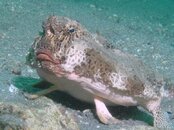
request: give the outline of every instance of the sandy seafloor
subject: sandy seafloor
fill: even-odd
[[[13,100],[14,102],[23,101],[15,92],[12,85],[12,80],[17,76],[11,72],[16,71],[21,71],[21,76],[28,77],[38,78],[38,77],[34,70],[25,65],[25,56],[34,39],[42,29],[41,26],[43,21],[50,15],[57,15],[69,17],[77,20],[89,30],[94,33],[98,32],[103,36],[117,48],[125,52],[128,52],[138,57],[146,64],[156,71],[168,78],[174,83],[174,9],[174,0],[15,0],[0,0],[0,100],[4,101]],[[104,129],[109,129],[109,127],[96,123],[98,121],[94,119],[93,123],[88,122],[87,128],[83,123],[81,128],[85,130],[91,129],[90,124],[96,126],[96,128],[101,127]]]

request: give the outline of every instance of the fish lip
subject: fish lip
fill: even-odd
[[[52,56],[51,52],[48,50],[38,50],[36,53],[36,59],[40,61],[48,61],[55,64],[60,64],[60,61],[59,60],[55,60]]]
[[[63,77],[61,76],[65,74],[65,73],[61,67],[60,68],[61,61],[59,59],[55,60],[52,56],[51,52],[48,50],[38,50],[36,53],[36,59],[40,61],[44,61],[49,62],[55,65],[56,66],[56,70],[53,71],[55,72],[51,71],[52,72],[56,74],[56,76],[61,77]],[[48,71],[50,71],[49,69]]]

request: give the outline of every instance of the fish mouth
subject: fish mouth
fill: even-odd
[[[60,61],[59,60],[55,60],[52,56],[51,52],[47,50],[41,50],[37,51],[36,55],[36,59],[40,61],[48,61],[54,64],[60,64]]]
[[[54,59],[50,51],[48,50],[40,50],[36,52],[36,59],[39,61],[43,62],[47,62],[51,63],[54,67],[50,69],[49,66],[49,65],[44,68],[45,69],[53,73],[58,77],[63,77],[61,76],[65,74],[63,70],[60,66],[61,62],[59,59]]]

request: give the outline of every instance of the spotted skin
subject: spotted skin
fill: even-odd
[[[57,90],[64,91],[78,99],[84,101],[94,103],[96,106],[96,111],[100,121],[106,124],[119,123],[120,121],[114,118],[107,109],[106,105],[140,106],[152,113],[154,118],[154,126],[163,129],[165,128],[172,129],[173,125],[165,111],[161,109],[160,105],[164,92],[168,94],[167,90],[163,91],[165,84],[164,80],[158,76],[147,67],[139,60],[132,55],[124,53],[119,50],[109,47],[107,40],[102,43],[102,36],[98,39],[97,35],[92,34],[89,32],[82,26],[78,22],[65,17],[50,16],[43,24],[43,35],[37,38],[30,49],[27,59],[27,63],[31,66],[36,69],[40,77],[54,84],[54,87],[39,93],[38,96]],[[37,98],[37,94],[28,97],[32,99]]]

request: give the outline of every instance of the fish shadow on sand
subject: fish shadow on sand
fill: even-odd
[[[119,119],[124,121],[127,120],[133,120],[145,122],[150,125],[153,125],[153,117],[149,114],[145,112],[140,110],[136,107],[132,107],[116,106],[110,106],[108,108],[113,115],[115,117]],[[85,102],[78,100],[64,92],[56,91],[45,96],[51,99],[55,102],[57,103],[61,103],[62,105],[72,109],[74,110],[78,110],[83,111],[87,109],[90,109],[94,116],[95,117],[97,118],[96,111],[95,113],[95,108],[94,104],[85,103]],[[18,76],[20,77],[17,77],[12,80],[12,84],[18,88],[20,90],[27,93],[33,93],[47,88],[52,85],[51,83],[34,78],[28,77]]]

